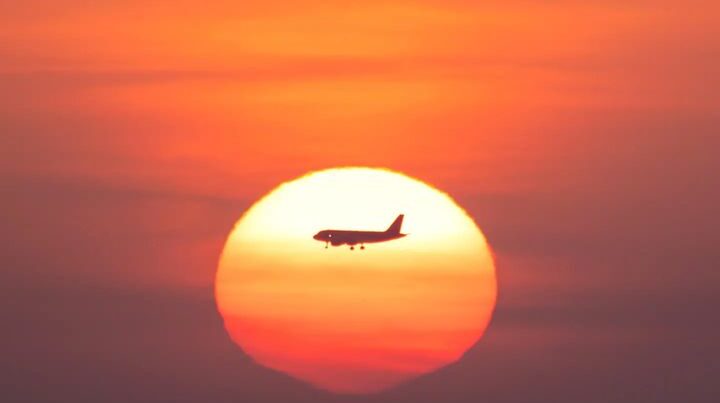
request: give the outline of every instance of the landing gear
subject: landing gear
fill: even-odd
[[[326,241],[325,248],[326,249],[328,249],[328,244]]]
[[[364,244],[363,246],[362,244],[360,247],[361,250],[364,250],[365,248]]]
[[[354,246],[350,246],[350,250],[354,250]]]

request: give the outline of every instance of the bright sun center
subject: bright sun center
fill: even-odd
[[[221,257],[216,278],[216,296],[217,304],[231,338],[260,364],[279,370],[327,390],[346,393],[363,393],[381,390],[455,361],[482,336],[489,322],[496,300],[495,269],[491,253],[484,237],[472,219],[447,195],[422,182],[392,171],[366,168],[339,168],[312,173],[281,185],[252,206],[243,216],[230,234]],[[405,215],[402,231],[406,237],[351,250],[347,245],[325,249],[323,243],[312,238],[318,231],[327,229],[384,231],[399,213]]]

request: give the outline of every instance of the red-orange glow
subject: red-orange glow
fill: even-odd
[[[496,286],[493,260],[485,239],[472,220],[446,195],[423,183],[390,171],[353,168],[319,172],[282,185],[253,206],[238,223],[228,239],[220,263],[216,280],[217,303],[231,337],[259,363],[280,370],[325,389],[341,392],[367,392],[383,389],[415,376],[434,370],[458,359],[484,332],[495,304]],[[326,249],[311,237],[317,230],[331,228],[384,229],[398,211],[406,214],[405,230],[409,237],[386,243],[368,245],[367,250],[351,251],[346,247]]]

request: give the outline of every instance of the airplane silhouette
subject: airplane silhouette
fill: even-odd
[[[360,249],[365,249],[364,243],[375,243],[384,242],[400,238],[408,235],[400,233],[404,215],[400,214],[386,231],[364,231],[342,230],[324,230],[319,232],[313,236],[314,239],[325,242],[325,248],[327,249],[329,243],[333,246],[339,246],[345,244],[349,245],[352,251],[355,245],[360,244]]]

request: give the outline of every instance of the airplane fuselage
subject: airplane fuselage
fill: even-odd
[[[322,232],[322,236],[314,239],[323,240],[329,242],[334,246],[339,246],[344,244],[353,245],[367,243],[375,243],[388,241],[404,237],[407,234],[388,234],[384,232],[374,231],[360,231],[338,230],[327,230]]]

